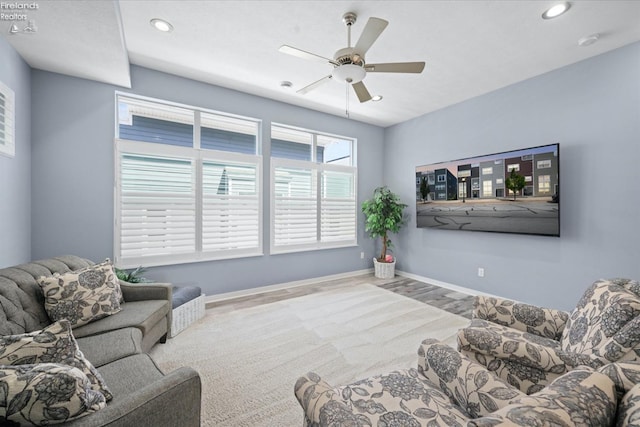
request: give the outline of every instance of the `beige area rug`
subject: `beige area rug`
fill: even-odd
[[[151,354],[163,370],[170,371],[181,366],[191,366],[200,373],[203,385],[202,408],[202,426],[257,427],[277,427],[299,426],[303,424],[302,412],[294,396],[293,389],[298,376],[312,370],[334,386],[397,369],[417,366],[417,350],[422,340],[428,337],[439,339],[455,346],[455,332],[469,323],[467,319],[369,284],[353,286],[329,290],[305,296],[222,314],[208,311],[205,317],[165,344],[155,346]]]

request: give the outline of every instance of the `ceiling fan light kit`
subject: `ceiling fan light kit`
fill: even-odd
[[[387,63],[375,64],[366,64],[365,59],[366,53],[388,25],[388,21],[373,17],[369,18],[355,46],[351,47],[351,26],[357,21],[357,15],[352,12],[348,12],[343,15],[343,21],[347,27],[347,47],[335,52],[333,59],[328,58],[286,45],[280,47],[280,52],[295,56],[304,59],[325,63],[334,66],[333,71],[328,75],[298,90],[298,94],[305,94],[327,82],[334,79],[351,85],[360,102],[366,102],[373,99],[363,82],[368,72],[415,73],[421,73],[425,66],[424,62]],[[383,99],[378,95],[376,101]]]

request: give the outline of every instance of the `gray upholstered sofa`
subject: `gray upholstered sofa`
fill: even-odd
[[[120,282],[124,302],[120,312],[73,329],[79,348],[87,359],[95,366],[113,395],[113,399],[101,410],[67,423],[71,426],[149,426],[153,425],[174,426],[200,426],[200,412],[201,386],[199,375],[191,368],[183,367],[167,374],[163,373],[146,353],[159,341],[165,342],[171,323],[171,286],[167,284],[130,284]],[[44,308],[44,296],[37,282],[39,277],[81,269],[91,265],[91,261],[75,256],[63,256],[0,269],[0,335],[14,335],[39,330],[52,323]]]

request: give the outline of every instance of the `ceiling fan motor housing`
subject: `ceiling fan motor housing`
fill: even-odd
[[[337,79],[349,83],[356,83],[362,81],[366,75],[366,71],[364,68],[365,62],[363,56],[355,52],[353,48],[349,47],[338,50],[334,55],[334,60],[340,65],[335,68],[332,73],[332,76]]]

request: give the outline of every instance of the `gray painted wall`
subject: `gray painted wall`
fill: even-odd
[[[31,101],[30,68],[4,38],[0,37],[0,80],[15,92],[16,109],[15,114],[15,157],[12,158],[0,155],[0,268],[28,261],[31,255],[31,231],[30,227],[31,209],[30,199],[31,185]]]
[[[40,258],[69,253],[76,254],[98,261],[113,256],[113,181],[115,90],[121,90],[113,86],[47,72],[34,70],[31,84],[34,95],[33,114],[33,191],[32,195],[33,213],[32,258]],[[269,155],[270,122],[276,122],[358,138],[358,197],[360,203],[371,194],[374,188],[383,184],[381,173],[384,129],[377,127],[255,96],[138,67],[132,67],[132,93],[263,119],[263,155]],[[181,284],[198,284],[208,295],[370,268],[374,247],[372,240],[364,233],[363,218],[359,216],[358,247],[186,264],[151,268],[147,274],[149,278]],[[269,247],[269,192],[264,197],[264,246],[266,255]],[[264,170],[264,181],[269,180],[269,166],[266,162]],[[360,259],[360,251],[366,252],[365,260]]]
[[[616,50],[386,129],[385,134],[385,182],[410,204],[411,221],[397,238],[398,268],[404,271],[473,289],[538,304],[567,309],[573,308],[586,287],[598,278],[621,277],[640,279],[639,247],[640,237],[640,196],[638,175],[640,156],[640,42]],[[560,142],[561,238],[425,229],[415,227],[415,166],[545,144]],[[477,267],[485,267],[485,278],[477,278]]]

